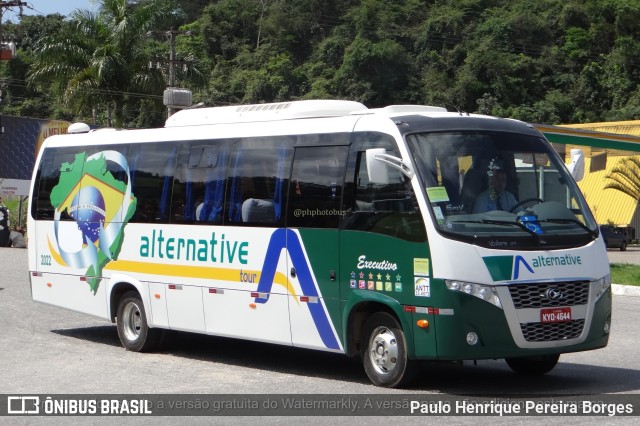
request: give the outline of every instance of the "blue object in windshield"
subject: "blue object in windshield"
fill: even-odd
[[[532,231],[537,234],[543,234],[543,230],[540,224],[539,224],[537,216],[533,215],[527,215],[518,217],[518,221],[522,223],[526,228]]]

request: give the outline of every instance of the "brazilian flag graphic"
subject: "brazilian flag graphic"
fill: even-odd
[[[129,168],[125,157],[116,151],[103,151],[87,157],[86,153],[77,153],[72,163],[62,163],[58,184],[51,190],[50,199],[55,211],[54,223],[55,239],[49,243],[63,261],[65,266],[76,268],[87,268],[85,275],[93,294],[97,292],[104,266],[118,257],[124,236],[124,228],[135,212],[137,201],[131,192]],[[59,222],[63,215],[73,218],[82,234],[82,249],[76,252],[67,252],[59,246]],[[117,180],[107,168],[107,160],[116,164],[126,173],[126,181]]]

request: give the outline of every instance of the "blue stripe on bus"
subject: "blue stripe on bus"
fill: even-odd
[[[283,249],[287,250],[295,267],[299,282],[304,296],[319,297],[310,268],[306,260],[302,246],[297,234],[292,230],[280,228],[274,231],[270,239],[265,258],[264,265],[257,288],[258,293],[270,293],[280,255]],[[331,349],[340,349],[328,317],[321,303],[317,304],[307,304],[318,332],[325,346]],[[266,303],[269,298],[255,298],[255,303]]]

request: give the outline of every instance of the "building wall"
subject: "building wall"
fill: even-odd
[[[70,123],[65,121],[38,119],[1,115],[0,118],[3,130],[0,136],[0,195],[27,195],[30,181],[38,149],[46,137],[56,134],[66,133]]]
[[[618,163],[624,157],[608,155],[605,170],[590,172],[591,166],[591,159],[586,159],[585,170],[585,178],[579,184],[599,224],[611,223],[617,226],[632,226],[636,231],[636,239],[640,234],[640,200],[635,200],[629,196],[617,190],[604,188],[606,181],[605,177]],[[635,136],[640,136],[640,120],[633,121],[609,122],[566,125],[561,126],[572,128],[618,134],[623,134]]]

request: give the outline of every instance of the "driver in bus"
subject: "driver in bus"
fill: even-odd
[[[478,195],[474,204],[473,213],[480,213],[497,210],[509,211],[518,203],[515,197],[510,191],[506,190],[507,176],[506,172],[500,159],[493,159],[490,164],[487,172],[489,183],[489,188]]]

